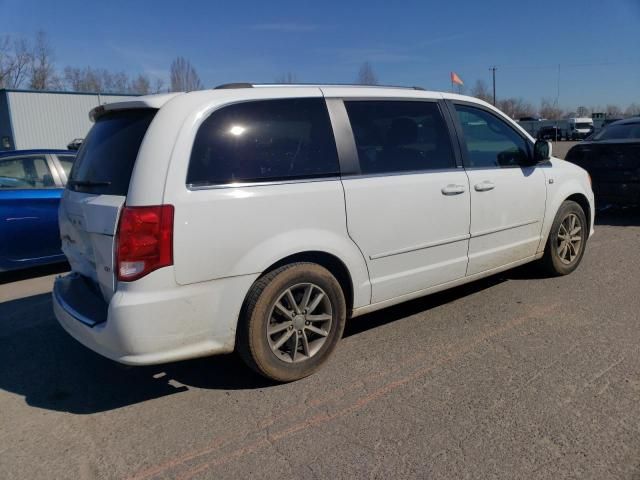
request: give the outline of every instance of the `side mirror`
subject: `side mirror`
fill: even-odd
[[[541,163],[550,159],[552,155],[552,146],[551,142],[544,140],[536,140],[534,147],[534,160],[535,164]]]

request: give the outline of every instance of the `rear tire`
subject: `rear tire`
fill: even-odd
[[[558,210],[550,231],[541,264],[547,273],[554,276],[566,275],[574,271],[581,262],[585,249],[590,227],[587,223],[585,214],[581,206],[573,201],[565,201]]]
[[[312,374],[324,364],[335,348],[343,333],[346,317],[346,303],[340,284],[332,274],[322,266],[312,263],[301,262],[283,266],[264,275],[255,282],[245,300],[238,325],[237,350],[247,365],[261,375],[279,382],[287,382],[297,380]]]

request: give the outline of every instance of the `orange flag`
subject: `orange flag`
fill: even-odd
[[[451,72],[450,75],[452,84],[463,85],[464,85],[463,81],[462,80],[455,72]]]

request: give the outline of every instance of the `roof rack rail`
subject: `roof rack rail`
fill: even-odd
[[[216,89],[228,89],[249,88],[253,88],[253,84],[244,82],[239,82],[235,83],[228,83],[219,85],[213,88]]]
[[[423,87],[415,86],[381,85],[370,85],[347,83],[297,83],[292,83],[294,84],[282,83],[274,83],[252,84],[256,87],[269,87],[273,86],[288,87],[343,87],[366,88],[389,88],[404,89],[425,90]]]
[[[385,88],[408,89],[425,91],[425,88],[418,86],[377,85],[368,85],[344,83],[296,83],[292,84],[286,83],[272,83],[254,84],[246,82],[237,82],[235,83],[230,83],[218,85],[213,89],[236,89],[243,88],[266,87],[334,87],[377,88]]]

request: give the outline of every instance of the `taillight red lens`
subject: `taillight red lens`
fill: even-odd
[[[117,278],[121,281],[130,281],[138,279],[157,269],[173,264],[173,227],[174,207],[170,205],[163,205],[159,206],[139,207],[124,207],[121,213],[117,233],[117,252],[116,256]]]

